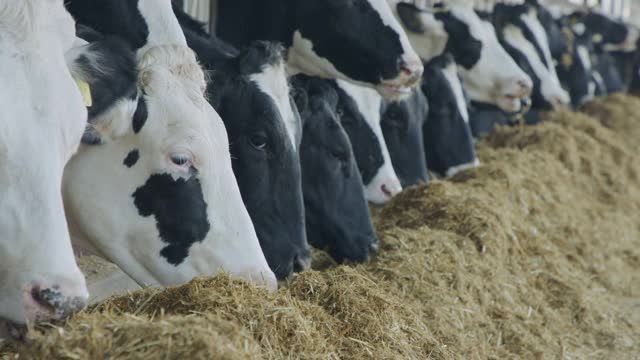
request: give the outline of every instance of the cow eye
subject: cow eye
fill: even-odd
[[[344,109],[341,107],[337,107],[336,112],[337,116],[340,118],[342,118],[344,115]]]
[[[249,141],[251,145],[251,146],[260,151],[264,151],[267,147],[268,139],[265,133],[255,133],[250,136]]]
[[[183,168],[187,168],[191,167],[193,163],[193,159],[191,155],[190,154],[182,153],[173,153],[175,154],[171,154],[170,159],[173,164],[179,167]]]

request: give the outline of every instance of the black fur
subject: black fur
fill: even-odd
[[[188,255],[190,247],[195,243],[203,241],[210,229],[207,214],[207,205],[204,200],[200,181],[194,177],[187,180],[180,178],[176,180],[169,174],[155,174],[150,177],[143,186],[139,187],[132,195],[135,205],[141,216],[146,217],[154,216],[160,237],[168,245],[161,250],[160,255],[167,259],[170,264],[177,266],[181,264]]]
[[[381,112],[381,126],[393,166],[403,188],[421,183],[426,183],[428,179],[427,164],[424,150],[425,146],[422,128],[428,116],[428,105],[425,97],[420,89],[415,89],[409,98],[397,102],[385,103]]]
[[[298,94],[296,98],[303,118],[304,127],[300,153],[307,234],[310,244],[317,248],[326,249],[336,261],[365,261],[369,256],[371,250],[377,248],[377,238],[374,231],[364,193],[362,182],[348,138],[340,123],[337,113],[338,97],[332,84],[326,80],[299,75],[292,80]]]
[[[382,79],[391,79],[397,77],[402,65],[399,60],[403,53],[399,34],[384,24],[378,14],[367,0],[327,0],[319,1],[297,0],[220,0],[218,6],[217,35],[237,46],[247,45],[251,40],[266,40],[282,42],[287,47],[291,46],[296,31],[312,42],[314,51],[334,65],[340,72],[355,80],[374,84],[378,84]]]

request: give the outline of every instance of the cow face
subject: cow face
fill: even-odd
[[[310,244],[318,248],[326,249],[337,262],[348,261],[361,262],[367,259],[371,251],[376,249],[378,241],[373,228],[363,189],[363,185],[347,135],[343,129],[337,116],[338,96],[334,87],[329,81],[297,75],[294,79],[295,89],[303,94],[297,96],[304,123],[303,137],[300,151],[307,233]],[[306,99],[302,105],[301,96]]]
[[[245,204],[255,227],[262,249],[271,268],[279,280],[288,277],[292,272],[307,269],[310,263],[310,256],[306,238],[300,167],[297,149],[301,134],[299,115],[290,101],[288,84],[280,46],[265,42],[256,42],[236,57],[214,70],[209,86],[211,102],[224,121],[230,140],[233,169]]]
[[[60,2],[26,0],[17,2],[5,1],[0,7],[0,23],[4,30],[0,43],[3,50],[0,56],[0,77],[3,83],[12,85],[1,90],[0,99],[5,116],[0,121],[0,223],[0,338],[10,335],[19,336],[24,323],[60,319],[84,307],[89,299],[84,278],[75,261],[60,193],[64,166],[77,149],[87,117],[80,91],[73,79],[64,56],[74,43],[74,22]]]
[[[380,120],[380,111],[382,104],[382,99],[376,92],[366,88],[342,81],[336,81],[336,89],[338,96],[337,112],[342,125],[349,137],[365,189],[366,199],[375,204],[384,204],[403,189],[391,162],[388,148],[383,135]]]
[[[375,87],[384,97],[395,98],[408,95],[411,87],[418,84],[423,70],[421,61],[411,46],[402,28],[393,16],[385,0],[338,0],[316,1],[296,0],[294,5],[295,21],[292,45],[289,52],[289,65],[308,75],[347,80],[364,86]]]
[[[92,128],[92,138],[100,137],[100,145],[84,145],[65,170],[63,193],[75,244],[113,261],[138,283],[167,285],[186,282],[196,276],[212,275],[221,269],[271,288],[276,288],[276,280],[261,250],[253,225],[244,205],[232,170],[226,131],[220,118],[203,96],[205,86],[204,75],[191,51],[183,45],[165,45],[150,49],[140,60],[138,82],[141,92],[134,98],[125,98],[98,118]]]
[[[538,18],[537,9],[527,5],[513,5],[497,4],[494,10],[494,23],[497,28],[501,42],[507,51],[534,82],[532,101],[533,109],[548,110],[556,109],[570,103],[569,95],[561,86],[552,60],[547,35]]]
[[[386,102],[381,111],[381,126],[388,149],[393,167],[400,180],[402,187],[406,187],[427,182],[428,178],[426,159],[424,153],[424,142],[422,128],[428,113],[428,103],[422,92],[417,88],[409,98],[395,102]]]
[[[495,104],[508,113],[521,111],[524,105],[523,100],[529,96],[533,86],[532,81],[518,66],[500,44],[492,24],[481,19],[470,6],[459,3],[453,3],[447,8],[433,13],[393,0],[388,0],[396,5],[397,12],[408,32],[412,32],[410,39],[417,50],[425,49],[425,53],[418,53],[423,59],[428,60],[446,51],[452,54],[458,65],[458,70],[464,81],[464,85],[472,100],[483,103]],[[435,49],[428,43],[445,45]],[[428,49],[440,51],[434,53]]]
[[[596,94],[597,86],[594,76],[594,65],[591,54],[594,52],[594,46],[592,38],[588,32],[584,23],[578,22],[571,23],[568,19],[562,19],[562,30],[568,40],[568,46],[566,52],[562,54],[557,66],[557,72],[560,80],[568,90],[570,95],[573,106],[578,106],[592,100]]]
[[[480,165],[476,155],[469,125],[469,117],[466,102],[460,81],[457,76],[455,63],[450,55],[446,54],[434,59],[425,65],[425,80],[422,85],[422,89],[429,102],[429,110],[427,120],[423,127],[425,146],[425,151],[428,169],[441,176],[452,176],[462,170]]]

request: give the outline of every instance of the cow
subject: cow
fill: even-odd
[[[388,148],[382,131],[380,114],[383,98],[374,90],[340,80],[331,81],[338,95],[337,112],[343,128],[348,134],[365,189],[365,194],[368,201],[374,204],[383,204],[402,191],[402,187],[391,161]]]
[[[63,194],[74,245],[83,251],[101,256],[115,263],[136,282],[145,285],[169,285],[183,283],[197,276],[207,276],[223,270],[273,290],[278,286],[275,275],[269,268],[233,173],[227,134],[222,121],[205,97],[206,82],[203,70],[197,62],[195,54],[188,48],[184,34],[173,12],[170,1],[135,0],[72,0],[66,4],[78,21],[106,35],[120,36],[137,54],[137,91],[134,96],[123,97],[97,118],[88,131],[91,135],[64,170]]]
[[[412,4],[394,0],[387,0],[407,31],[410,42],[425,62],[447,51],[452,54],[458,66],[458,71],[462,78],[464,86],[473,102],[494,105],[508,113],[521,112],[526,106],[526,100],[531,94],[533,83],[529,76],[524,73],[499,43],[494,27],[491,23],[480,18],[470,5],[456,2],[434,12],[421,9]]]
[[[208,86],[209,101],[223,120],[229,137],[233,170],[237,180],[244,203],[254,224],[261,247],[270,266],[278,279],[285,279],[294,271],[302,271],[310,266],[310,255],[305,230],[300,164],[297,151],[301,138],[301,123],[295,105],[289,95],[290,91],[286,74],[282,47],[274,43],[259,41],[251,44],[240,52],[216,38],[185,28],[185,33],[189,46],[196,52],[199,61],[209,71]]]
[[[547,33],[538,18],[538,11],[534,6],[527,4],[514,5],[498,4],[494,8],[492,15],[493,22],[497,30],[501,44],[533,81],[534,85],[532,95],[532,101],[531,108],[535,110],[552,110],[569,105],[570,101],[569,94],[562,88],[553,62]]]
[[[456,70],[456,64],[452,55],[446,53],[434,58],[425,65],[424,80],[422,84],[422,91],[425,95],[429,103],[427,118],[422,130],[425,144],[424,151],[429,170],[440,176],[452,176],[463,170],[475,167],[480,164],[475,152],[474,143],[470,128],[466,97]]]
[[[295,98],[303,120],[303,133],[300,151],[307,234],[309,242],[314,247],[327,250],[337,262],[364,262],[378,247],[378,240],[372,224],[362,182],[348,136],[342,127],[338,112],[339,100],[333,81],[297,74],[292,80],[296,94]]]
[[[78,147],[87,119],[87,111],[83,103],[83,93],[75,83],[72,74],[73,65],[65,56],[75,43],[73,19],[64,8],[62,1],[44,0],[1,0],[0,5],[0,25],[2,29],[0,63],[0,78],[4,84],[0,98],[4,115],[0,124],[0,337],[23,337],[26,323],[62,319],[86,306],[89,296],[84,278],[75,261],[60,191],[64,167]]]
[[[420,89],[414,89],[411,96],[405,99],[393,101],[384,101],[381,111],[381,127],[388,149],[391,162],[403,188],[422,183],[428,182],[429,178],[425,153],[425,146],[423,132],[423,127],[428,115],[429,108],[426,98]]]
[[[374,88],[386,98],[396,98],[408,95],[411,87],[416,86],[420,80],[423,69],[420,59],[411,46],[404,31],[393,16],[385,0],[336,0],[326,1],[286,0],[220,0],[218,4],[217,35],[237,47],[248,44],[252,40],[265,40],[281,42],[287,48],[289,71],[293,74],[299,73],[331,79],[339,79]]]

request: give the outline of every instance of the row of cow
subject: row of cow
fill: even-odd
[[[220,0],[216,36],[167,0],[66,0],[0,0],[1,75],[6,85],[1,96],[7,113],[0,129],[0,330],[21,336],[25,322],[62,318],[85,306],[89,296],[73,254],[95,254],[113,262],[141,285],[171,285],[222,270],[273,289],[293,272],[310,267],[309,245],[327,250],[337,261],[362,262],[378,249],[367,203],[383,204],[405,187],[429,180],[429,173],[446,177],[479,164],[473,149],[474,139],[485,135],[497,124],[509,124],[523,117],[535,124],[539,112],[586,101],[593,96],[624,88],[618,67],[633,68],[637,30],[597,14],[575,13],[556,19],[534,0],[518,5],[497,5],[490,14],[478,12],[461,2],[425,9],[394,0]]]

